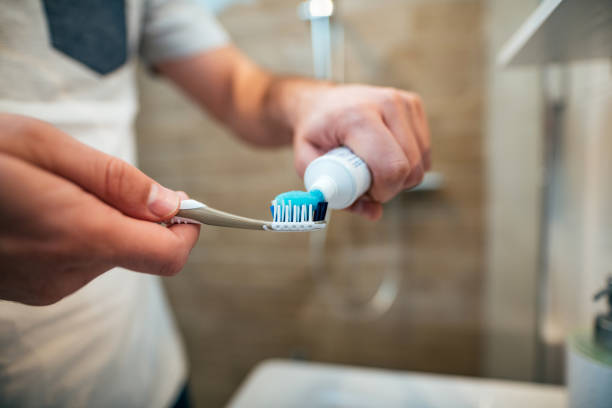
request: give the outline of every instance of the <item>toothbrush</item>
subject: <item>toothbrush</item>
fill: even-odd
[[[259,220],[240,216],[214,209],[196,200],[190,199],[181,201],[178,214],[169,221],[174,224],[187,223],[197,223],[216,226],[246,229],[272,231],[311,231],[325,228],[327,224],[324,220],[326,208],[326,203],[320,203],[316,206],[310,205],[291,205],[290,200],[285,206],[285,202],[272,201],[271,209],[273,217],[272,221]]]
[[[365,162],[346,147],[338,147],[311,162],[306,169],[304,179],[305,185],[308,191],[289,191],[278,195],[272,202],[271,210],[273,221],[258,220],[239,216],[214,209],[196,200],[185,200],[180,203],[179,213],[170,221],[174,223],[198,223],[225,227],[272,231],[309,231],[325,228],[327,224],[325,218],[328,205],[333,209],[341,209],[349,207],[355,200],[369,189],[371,182],[371,174]]]

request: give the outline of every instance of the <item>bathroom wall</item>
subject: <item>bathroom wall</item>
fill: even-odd
[[[596,311],[604,309],[604,303],[594,304],[591,296],[605,284],[605,277],[612,272],[610,214],[612,191],[608,178],[610,171],[609,158],[612,151],[610,132],[612,105],[612,71],[609,59],[597,59],[538,66],[501,67],[497,64],[496,57],[502,45],[541,2],[531,0],[514,1],[489,0],[486,5],[487,37],[489,41],[486,126],[488,227],[487,234],[487,267],[485,291],[485,353],[483,357],[483,374],[494,377],[562,383],[564,378],[563,353],[565,339],[572,330],[590,330]],[[552,167],[545,169],[545,155],[553,155]]]
[[[535,377],[536,316],[537,298],[536,287],[539,256],[540,207],[542,190],[541,170],[543,161],[543,101],[540,69],[533,67],[505,68],[497,64],[497,55],[502,46],[537,6],[539,0],[487,0],[485,12],[487,48],[487,88],[485,129],[487,220],[486,270],[484,289],[484,340],[482,371],[485,376],[532,381]]]
[[[483,153],[482,142],[485,60],[481,1],[472,0],[352,0],[338,2],[345,28],[346,80],[409,89],[422,93],[431,120],[434,168],[445,176],[444,188],[436,192],[403,193],[387,205],[383,221],[372,223],[342,212],[334,212],[325,247],[323,278],[313,275],[308,236],[236,231],[209,227],[202,228],[201,238],[182,274],[164,281],[189,353],[194,399],[199,406],[222,406],[256,363],[273,356],[398,369],[471,375],[480,374],[481,361],[484,243]],[[137,125],[141,169],[168,186],[184,190],[215,207],[250,216],[267,217],[267,202],[279,192],[300,187],[289,150],[266,151],[246,146],[198,110],[167,83],[144,72],[140,77],[142,109]],[[230,7],[219,16],[238,46],[262,65],[279,72],[312,74],[308,25],[296,19],[296,1],[264,0]],[[361,304],[370,297],[386,272],[400,277],[398,298],[383,316],[364,316],[347,309],[346,304]]]
[[[606,309],[605,301],[593,302],[593,294],[605,286],[606,278],[612,274],[612,217],[610,213],[612,202],[612,188],[609,179],[612,170],[609,159],[612,152],[611,128],[612,124],[612,64],[605,58],[561,64],[553,68],[560,84],[559,101],[562,108],[557,162],[553,187],[553,200],[550,210],[550,225],[549,268],[541,334],[547,345],[547,354],[544,359],[546,380],[556,382],[562,382],[563,352],[563,346],[568,333],[577,330],[591,330],[595,314]]]

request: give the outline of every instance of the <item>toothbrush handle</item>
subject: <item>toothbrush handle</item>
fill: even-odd
[[[188,209],[180,209],[176,216],[181,218],[185,218],[199,222],[203,224],[216,226],[236,228],[258,230],[263,230],[267,228],[271,230],[271,223],[266,221],[253,219],[239,216],[205,206],[200,208]]]

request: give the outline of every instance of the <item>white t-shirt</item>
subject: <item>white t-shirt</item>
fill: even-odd
[[[194,0],[2,0],[0,16],[0,112],[19,113],[48,121],[84,143],[135,164],[133,121],[138,108],[135,81],[136,60],[140,57],[150,64],[203,51],[226,44],[229,38],[213,17]],[[117,268],[102,275],[77,292],[51,306],[35,307],[0,300],[0,406],[52,407],[165,407],[173,402],[186,378],[186,365],[183,348],[158,277],[133,272]]]

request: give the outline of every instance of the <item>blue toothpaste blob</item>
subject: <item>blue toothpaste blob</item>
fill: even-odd
[[[285,220],[285,207],[291,203],[291,207],[289,209],[289,219],[292,220],[293,216],[294,206],[298,206],[298,211],[301,211],[303,205],[305,205],[307,212],[310,205],[312,205],[313,211],[313,221],[322,221],[325,217],[327,207],[327,203],[322,192],[318,190],[314,190],[309,192],[301,191],[291,191],[279,194],[275,199],[276,203],[281,206],[281,211],[284,213],[279,216],[281,220]],[[271,206],[272,215],[275,220],[278,218],[274,213],[274,206]],[[302,214],[298,213],[298,220],[300,219]],[[303,218],[307,218],[307,213],[303,215]]]
[[[300,191],[291,191],[279,194],[275,199],[278,204],[288,205],[290,200],[292,205],[299,205],[297,206],[306,205],[313,205],[313,209],[320,202],[325,201],[324,197],[321,191],[318,190],[314,190],[310,192]]]

